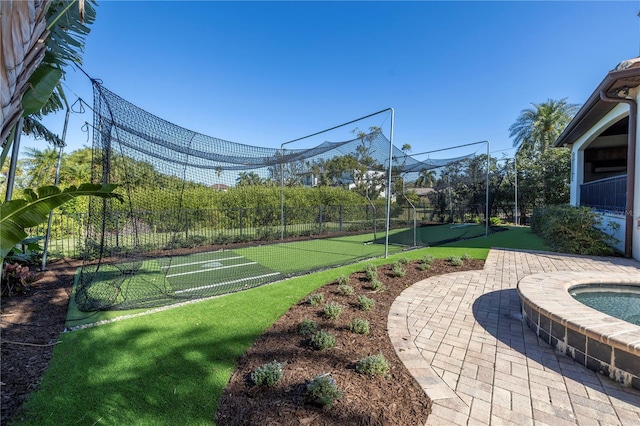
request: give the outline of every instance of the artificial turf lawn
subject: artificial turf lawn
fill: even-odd
[[[340,277],[365,268],[364,263],[387,264],[399,258],[418,259],[428,254],[438,257],[469,255],[473,258],[485,259],[491,246],[531,249],[541,249],[538,239],[525,228],[512,228],[508,231],[458,243],[459,247],[434,247],[400,253],[385,259],[376,259],[303,276],[245,291],[95,327],[62,334],[39,390],[32,395],[21,411],[10,421],[12,425],[106,424],[156,425],[161,424],[213,425],[219,399],[235,367],[237,360],[261,333],[294,304],[319,287]]]

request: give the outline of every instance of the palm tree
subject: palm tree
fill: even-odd
[[[238,177],[236,180],[236,186],[240,187],[241,186],[255,186],[260,185],[264,183],[258,174],[254,172],[240,172]]]
[[[541,104],[536,104],[532,103],[533,108],[523,109],[515,123],[509,127],[510,137],[514,138],[513,146],[518,148],[518,153],[522,152],[531,154],[544,153],[555,141],[579,109],[579,105],[567,103],[566,97],[560,100],[549,99]]]
[[[0,139],[6,151],[12,142],[4,143],[20,116],[41,113],[45,114],[61,109],[61,98],[59,81],[64,77],[64,67],[72,63],[82,64],[81,52],[84,46],[84,39],[90,30],[86,24],[91,24],[95,18],[94,0],[28,0],[24,1],[0,1],[0,25],[4,33],[12,36],[2,38],[0,53],[4,67],[0,75]]]
[[[28,187],[36,187],[54,184],[55,176],[59,153],[56,149],[48,148],[44,150],[40,150],[35,148],[26,148],[25,157],[21,162],[23,167],[26,171]]]
[[[419,175],[419,176],[415,183],[415,187],[433,187],[437,181],[436,172],[433,170],[421,169]]]

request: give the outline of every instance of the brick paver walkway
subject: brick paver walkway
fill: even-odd
[[[491,249],[483,270],[456,273],[433,277],[416,283],[401,294],[392,305],[388,320],[389,335],[398,355],[433,402],[433,410],[426,425],[577,425],[640,425],[640,392],[621,386],[614,381],[582,366],[539,339],[521,320],[520,304],[516,289],[518,281],[525,276],[538,273],[560,271],[612,271],[640,275],[640,263],[620,258],[592,258],[551,253]]]

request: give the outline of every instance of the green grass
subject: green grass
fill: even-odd
[[[362,259],[380,256],[384,256],[384,247],[378,244],[367,244],[373,240],[373,234],[365,234],[345,237],[313,240],[264,246],[251,247],[234,250],[239,254],[268,268],[285,274],[296,273],[354,262]],[[402,249],[397,246],[389,246],[389,253],[398,253]]]
[[[100,326],[62,334],[39,390],[35,392],[10,424],[15,425],[57,425],[61,424],[150,425],[164,424],[213,425],[219,399],[240,357],[260,334],[293,305],[326,283],[332,282],[341,276],[364,270],[366,264],[387,265],[401,258],[420,259],[429,254],[439,258],[468,254],[472,258],[485,259],[491,246],[518,245],[522,248],[540,249],[540,245],[527,228],[514,228],[509,231],[460,243],[459,247],[435,247],[400,253],[385,259],[380,258],[323,271],[196,303]]]
[[[545,244],[541,238],[531,232],[529,227],[504,227],[508,230],[491,234],[486,238],[482,237],[448,243],[443,245],[443,247],[458,248],[505,248],[529,250],[551,251],[551,248]]]
[[[415,237],[417,245],[439,245],[451,241],[462,239],[474,238],[480,236],[484,236],[486,231],[484,225],[470,224],[444,224],[440,225],[424,226],[416,228]],[[412,228],[397,232],[390,236],[390,243],[410,246],[414,246],[414,232]]]
[[[87,424],[126,424],[145,425],[168,424],[212,425],[218,400],[228,381],[238,359],[259,335],[294,304],[319,287],[343,275],[364,269],[364,262],[324,271],[221,297],[96,327],[64,333],[54,351],[52,360],[38,392],[34,393],[24,407],[25,413],[14,418],[13,424],[30,425]],[[377,265],[387,263],[394,258],[374,260]]]

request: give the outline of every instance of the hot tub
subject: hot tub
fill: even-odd
[[[630,323],[594,309],[574,299],[570,294],[578,289],[602,287],[603,285],[629,287],[640,292],[640,271],[636,277],[629,274],[590,272],[556,272],[532,275],[524,278],[518,283],[518,291],[522,304],[523,318],[529,328],[549,344],[586,367],[599,372],[625,385],[640,390],[640,326]]]

